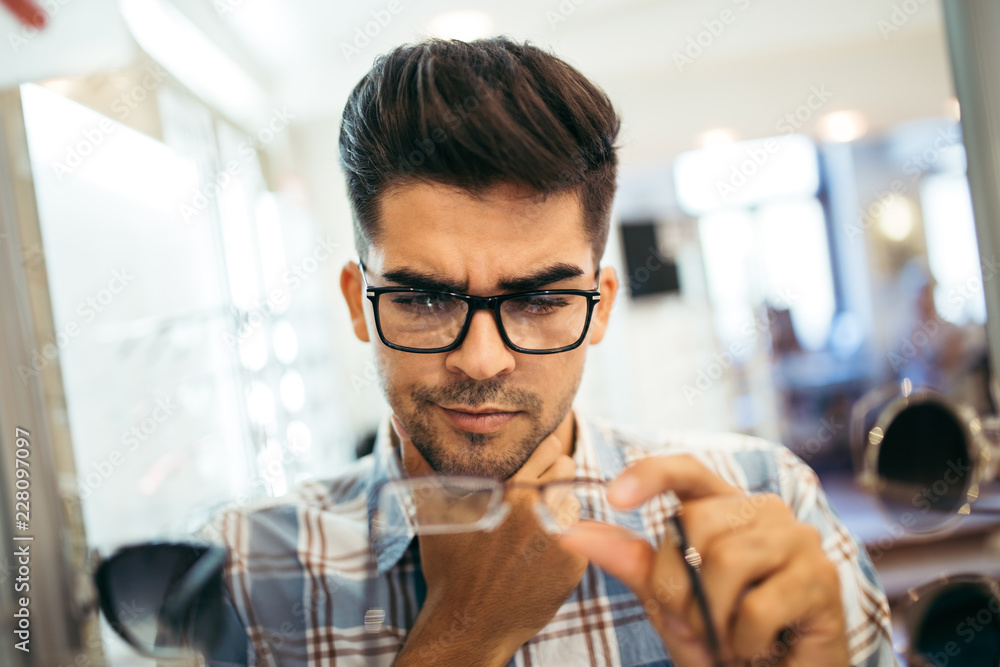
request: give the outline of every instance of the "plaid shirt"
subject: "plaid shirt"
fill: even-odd
[[[225,577],[235,610],[249,638],[249,665],[312,666],[391,665],[415,622],[426,593],[416,539],[402,533],[375,537],[373,559],[368,537],[380,483],[403,476],[397,453],[392,447],[387,419],[379,430],[373,454],[361,459],[335,479],[304,483],[289,495],[223,511],[202,529],[202,536],[229,549]],[[894,665],[889,609],[870,560],[832,510],[814,472],[786,448],[751,436],[690,434],[658,443],[628,435],[578,414],[574,454],[578,477],[611,480],[633,461],[653,455],[691,453],[729,483],[752,493],[777,493],[801,520],[820,529],[825,551],[839,571],[851,660],[854,666]],[[672,665],[662,642],[648,621],[641,602],[619,581],[590,564],[581,581],[547,626],[518,650],[508,665],[517,667],[578,665],[644,667]],[[635,514],[653,545],[667,540],[666,520],[675,510],[669,494],[649,501]],[[379,632],[366,633],[364,618],[369,607],[385,609],[385,620]],[[436,641],[445,643],[464,628],[462,616],[456,616],[451,629]]]

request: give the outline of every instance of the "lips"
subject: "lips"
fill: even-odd
[[[437,406],[448,420],[459,429],[470,432],[481,433],[490,433],[501,429],[513,421],[521,413],[517,411],[507,411],[497,408],[480,406],[475,408],[463,407],[454,409]]]

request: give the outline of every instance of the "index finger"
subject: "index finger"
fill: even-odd
[[[640,460],[628,468],[617,478],[608,484],[607,497],[611,504],[623,509],[632,508],[662,493],[673,491],[681,502],[718,495],[740,495],[742,491],[728,483],[690,454],[676,454],[678,455],[656,456]]]

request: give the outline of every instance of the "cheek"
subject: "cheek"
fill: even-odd
[[[515,378],[521,370],[520,376],[516,381],[517,386],[536,392],[549,399],[566,391],[568,387],[572,387],[576,385],[582,372],[586,351],[583,346],[575,350],[551,355],[539,355],[536,362],[529,361],[520,363],[514,374]]]
[[[403,352],[391,349],[378,342],[375,349],[375,355],[379,376],[388,399],[393,400],[406,400],[415,386],[434,386],[439,384],[439,368],[442,362],[434,360],[439,355],[422,355]]]

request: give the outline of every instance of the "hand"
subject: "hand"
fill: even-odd
[[[422,571],[427,585],[427,597],[395,665],[505,665],[517,649],[546,626],[580,581],[588,563],[586,558],[563,550],[556,540],[542,531],[532,507],[537,496],[533,491],[508,489],[505,499],[512,509],[502,523],[490,532],[479,531],[449,535],[418,535]],[[543,441],[510,481],[541,483],[575,477],[575,462],[562,452],[559,441],[553,435]],[[435,474],[394,417],[392,422],[400,440],[403,463],[409,477]],[[450,642],[435,640],[451,628]]]
[[[798,521],[788,506],[775,494],[746,495],[687,454],[644,459],[629,468],[607,488],[610,504],[629,509],[671,489],[682,502],[682,520],[690,543],[702,556],[701,578],[721,646],[721,659],[740,663],[819,667],[849,665],[846,632],[837,569],[824,553],[818,529]],[[644,540],[620,528],[594,522],[583,522],[560,539],[565,548],[588,558],[627,585],[638,596],[676,665],[687,667],[711,667],[712,661],[705,643],[705,629],[681,555],[671,542],[663,544],[657,552]]]

